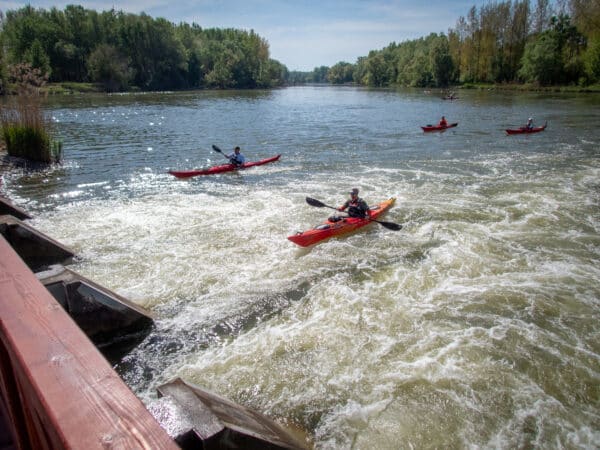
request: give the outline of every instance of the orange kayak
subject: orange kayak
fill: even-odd
[[[332,221],[328,219],[324,222],[309,230],[303,232],[299,232],[293,235],[287,237],[287,239],[300,246],[305,247],[313,245],[331,237],[338,236],[349,233],[374,222],[368,219],[376,219],[395,204],[395,198],[391,198],[368,208],[369,218],[359,218],[345,217],[338,221]]]

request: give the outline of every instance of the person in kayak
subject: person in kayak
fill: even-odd
[[[230,160],[231,164],[235,165],[236,166],[240,166],[244,164],[245,162],[245,158],[243,154],[241,154],[241,150],[239,146],[236,146],[233,153],[225,156]]]
[[[442,127],[447,127],[448,124],[445,118],[445,116],[442,116],[439,122],[439,126]]]
[[[351,217],[365,218],[368,214],[368,210],[369,208],[367,204],[362,198],[358,197],[359,189],[354,187],[350,192],[350,198],[342,206],[338,208],[339,212],[348,209],[348,215]]]
[[[529,117],[527,121],[526,126],[523,128],[530,130],[533,128],[533,118],[531,117]]]

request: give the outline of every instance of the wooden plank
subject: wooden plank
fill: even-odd
[[[177,449],[176,444],[159,425],[142,403],[124,383],[83,333],[16,254],[4,239],[0,236],[0,338],[10,360],[30,431],[39,434],[32,442],[46,441],[44,448],[101,449]]]

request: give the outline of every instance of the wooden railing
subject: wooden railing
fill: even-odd
[[[174,449],[178,447],[115,372],[104,358],[7,243],[0,235],[0,406],[12,432],[15,449]]]

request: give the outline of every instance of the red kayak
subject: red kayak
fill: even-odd
[[[328,219],[321,224],[311,229],[287,237],[287,239],[300,246],[305,247],[315,244],[331,237],[345,234],[356,230],[374,222],[369,219],[375,219],[387,211],[395,203],[395,198],[391,198],[387,200],[370,207],[368,212],[369,218],[344,217],[337,221],[332,221]]]
[[[508,135],[519,134],[524,134],[541,132],[542,131],[546,129],[547,123],[545,123],[544,126],[529,128],[525,127],[521,127],[517,129],[507,129],[505,130]]]
[[[244,163],[240,166],[236,166],[232,164],[225,164],[201,170],[173,171],[169,171],[170,174],[178,178],[187,178],[202,175],[210,175],[239,170],[270,163],[279,160],[281,155],[279,154],[275,156],[257,161]]]
[[[457,123],[454,123],[443,126],[438,124],[439,125],[432,125],[422,126],[423,131],[426,132],[437,131],[441,131],[445,130],[449,128],[455,127],[459,124]]]

